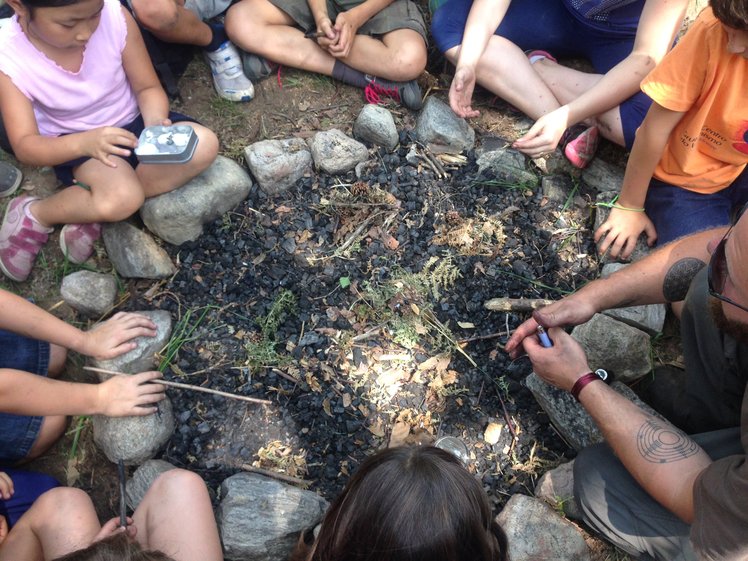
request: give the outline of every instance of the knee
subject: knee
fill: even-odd
[[[86,492],[80,489],[69,487],[56,487],[44,493],[38,498],[34,504],[34,508],[38,508],[42,513],[48,512],[56,518],[60,517],[64,517],[78,513],[85,509],[93,508],[92,501]]]
[[[399,81],[408,81],[418,78],[423,72],[426,66],[427,56],[425,45],[417,45],[412,43],[405,45],[396,52],[393,58],[393,66],[394,70],[398,75],[395,79]]]
[[[136,212],[143,204],[145,199],[142,189],[128,188],[114,190],[110,190],[105,198],[104,196],[95,202],[95,206],[98,216],[98,220],[102,222],[118,222],[126,219]]]
[[[200,173],[209,167],[215,160],[218,154],[219,145],[219,141],[215,133],[211,130],[205,127],[196,127],[199,140],[196,152],[191,163],[198,169],[197,173]]]
[[[224,23],[227,34],[231,40],[246,50],[252,51],[257,48],[258,39],[262,25],[262,17],[251,0],[241,0],[229,8],[226,14]]]
[[[40,456],[55,444],[55,442],[61,438],[67,427],[68,421],[68,417],[64,416],[48,416],[43,419],[39,433],[36,440],[23,461],[32,460]]]
[[[63,347],[54,344],[50,344],[50,357],[48,369],[48,375],[52,378],[57,378],[62,373],[67,357],[67,350]]]
[[[584,513],[593,512],[597,507],[596,505],[605,504],[604,494],[606,474],[612,473],[614,469],[612,465],[608,468],[611,460],[615,460],[615,456],[606,444],[599,444],[582,449],[574,461],[573,475],[574,483],[574,497]]]
[[[161,474],[154,482],[148,490],[148,494],[153,494],[161,501],[168,502],[170,497],[196,497],[202,494],[207,494],[207,488],[205,482],[200,476],[193,472],[182,469],[174,469]]]
[[[138,22],[147,29],[154,32],[167,31],[174,28],[177,24],[179,18],[177,3],[170,0],[166,1],[138,0],[132,0],[133,11]]]

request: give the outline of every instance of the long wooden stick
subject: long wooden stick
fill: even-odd
[[[202,392],[239,400],[266,405],[273,404],[270,400],[259,399],[230,393],[194,385],[175,382],[160,379],[156,379],[149,382],[160,384],[165,386],[188,390]],[[130,375],[125,373],[89,366],[83,366],[84,370],[113,375]]]
[[[259,474],[295,485],[307,487],[313,482],[298,478],[281,473],[260,468],[257,468],[248,464],[241,464],[239,468],[245,471]]]
[[[515,312],[530,312],[542,307],[552,304],[554,300],[538,299],[512,298],[495,298],[489,300],[484,303],[484,308],[492,311]]]

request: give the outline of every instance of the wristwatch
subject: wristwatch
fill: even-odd
[[[607,383],[609,376],[606,370],[600,368],[594,371],[591,371],[579,377],[571,389],[570,394],[579,402],[579,395],[583,388],[587,386],[591,382],[599,380]]]

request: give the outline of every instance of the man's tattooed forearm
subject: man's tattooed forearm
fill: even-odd
[[[666,274],[663,283],[663,293],[667,302],[676,302],[685,299],[687,293],[692,280],[697,273],[705,266],[704,262],[696,258],[684,258],[673,264]]]
[[[637,444],[640,455],[647,461],[660,464],[673,462],[685,459],[698,453],[699,449],[698,445],[686,435],[674,427],[655,419],[647,419],[640,428],[637,435]]]

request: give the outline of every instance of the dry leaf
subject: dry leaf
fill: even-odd
[[[285,205],[281,205],[275,208],[275,212],[279,214],[288,213],[292,212],[293,209]]]
[[[464,322],[458,321],[457,323],[459,327],[463,328],[464,329],[474,329],[475,327],[474,323],[468,322]]]
[[[267,255],[263,252],[262,252],[252,260],[252,264],[257,265],[261,264],[265,259]]]
[[[352,400],[350,394],[346,393],[344,393],[342,397],[343,405],[346,408],[350,406]]]
[[[323,409],[328,416],[333,417],[332,410],[331,412],[331,407],[329,398],[325,398],[323,401],[322,405]]]
[[[66,471],[66,478],[67,486],[74,486],[78,481],[80,477],[80,474],[77,468],[77,458],[72,458],[68,460]]]
[[[408,423],[402,422],[398,422],[393,425],[388,447],[393,447],[400,446],[404,444],[406,439],[410,433],[410,427]]]
[[[491,422],[487,426],[484,432],[484,440],[488,443],[492,445],[496,444],[500,439],[503,428],[503,424]]]
[[[420,309],[415,303],[411,303],[410,306],[411,309],[415,315],[420,315]]]
[[[385,433],[381,420],[377,419],[373,424],[367,427],[370,432],[376,436],[380,437],[384,437]]]

